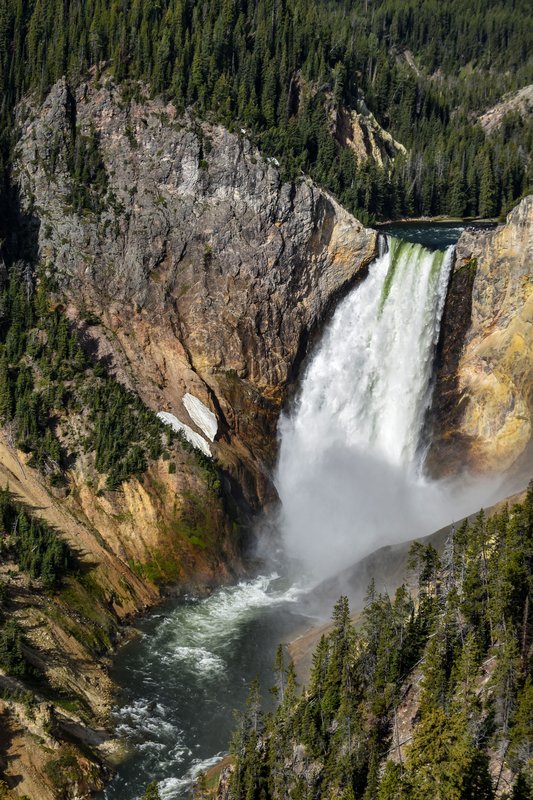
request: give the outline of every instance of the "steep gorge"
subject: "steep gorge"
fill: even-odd
[[[113,84],[84,83],[73,94],[65,81],[58,82],[43,105],[19,107],[20,138],[14,170],[18,191],[12,207],[14,223],[8,249],[19,253],[36,273],[45,274],[86,351],[154,410],[179,419],[214,455],[223,480],[221,491],[210,486],[200,459],[177,443],[170,447],[170,460],[154,460],[142,477],[128,479],[118,491],[109,491],[94,470],[91,459],[81,454],[68,468],[66,487],[54,488],[15,447],[10,426],[5,427],[0,455],[2,480],[19,502],[54,526],[76,554],[80,572],[66,578],[60,592],[47,592],[8,561],[1,570],[9,589],[8,606],[25,635],[24,657],[44,671],[47,692],[8,676],[1,676],[3,735],[0,756],[9,784],[41,800],[74,787],[84,797],[101,783],[99,762],[113,758],[104,727],[114,689],[107,676],[106,655],[120,637],[119,623],[158,602],[168,585],[181,593],[230,582],[243,569],[241,528],[252,514],[275,497],[269,474],[274,462],[277,417],[310,338],[334,304],[374,255],[378,235],[364,228],[329,196],[303,177],[297,184],[283,183],[276,163],[262,158],[245,137],[186,118],[179,120],[173,107],[145,97],[141,86],[136,101],[127,100]]]
[[[73,94],[63,80],[55,86],[41,109],[26,109],[16,167],[24,211],[36,221],[39,253],[76,310],[97,314],[103,324],[98,329],[115,364],[154,410],[171,412],[202,434],[181,403],[186,391],[197,397],[218,417],[219,433],[212,451],[238,481],[250,506],[257,509],[273,497],[268,471],[275,461],[275,423],[310,336],[336,300],[375,254],[377,235],[362,226],[329,196],[303,177],[296,184],[284,183],[275,161],[263,158],[244,136],[188,118],[179,118],[173,106],[145,98],[126,102],[113,82],[82,84]],[[96,210],[73,208],[72,199],[78,178],[72,172],[72,156],[84,136],[92,138],[106,178]]]
[[[151,409],[174,415],[200,437],[208,434],[200,416],[192,417],[184,398],[191,395],[216,417],[217,433],[209,446],[225,473],[225,491],[235,505],[230,516],[221,497],[211,491],[193,454],[174,448],[175,473],[162,461],[153,462],[142,479],[130,479],[119,493],[91,488],[83,458],[69,472],[69,493],[53,489],[5,439],[0,454],[2,480],[24,502],[56,526],[80,554],[100,589],[100,599],[89,593],[81,602],[96,603],[96,626],[106,629],[110,644],[116,640],[118,622],[158,601],[162,585],[178,584],[181,591],[231,580],[243,565],[237,524],[276,499],[270,475],[276,459],[276,429],[279,413],[295,381],[309,343],[340,297],[357,281],[377,252],[377,234],[362,225],[304,176],[295,183],[284,183],[279,164],[260,155],[243,131],[236,133],[178,114],[172,105],[149,98],[142,86],[135,87],[134,98],[108,80],[93,79],[72,90],[64,80],[57,83],[42,106],[29,100],[18,111],[21,135],[14,170],[20,194],[19,228],[56,286],[71,321],[85,343],[122,383],[137,392]],[[506,227],[479,239],[466,233],[457,247],[456,277],[476,259],[472,314],[483,307],[493,275],[482,275],[496,265],[491,243],[509,237],[512,243],[497,263],[501,288],[497,318],[524,317],[524,355],[517,358],[515,344],[499,364],[518,392],[501,399],[504,416],[517,414],[519,435],[504,452],[508,467],[531,435],[522,406],[513,399],[530,387],[526,307],[528,284],[520,277],[531,271],[531,254],[519,260],[530,232],[530,201],[525,201]],[[34,653],[50,665],[51,678],[58,661],[57,684],[86,701],[90,726],[105,719],[112,690],[100,661],[94,668],[95,652],[82,636],[91,627],[82,608],[78,637],[51,622],[58,609],[72,618],[72,599],[42,598],[44,613],[27,596],[36,586],[21,580],[16,613],[34,633]],[[442,471],[452,428],[449,415],[463,405],[455,387],[464,385],[469,350],[488,340],[496,312],[480,313],[466,335],[445,323],[440,353],[448,352],[447,340],[458,356],[438,373],[434,407],[438,429],[431,457]],[[44,700],[41,757],[33,756],[46,790],[53,791],[44,771],[46,746],[59,753],[68,723],[51,724]],[[490,405],[461,422],[471,440],[482,436],[484,420],[494,412]],[[4,709],[18,732],[30,724],[22,703],[14,699]],[[12,773],[22,770],[25,791],[36,797],[29,769],[11,749]],[[468,281],[456,300],[452,283],[447,308],[469,300]],[[485,468],[488,460],[471,446],[468,465]],[[455,472],[464,452],[461,438],[447,469]],[[474,405],[482,384],[471,380],[468,396]],[[88,180],[84,173],[84,159],[95,165]],[[206,536],[201,545],[193,539],[199,527]],[[56,735],[46,739],[43,732],[50,726]],[[70,592],[82,591],[74,578]]]

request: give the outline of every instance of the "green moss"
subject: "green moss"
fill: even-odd
[[[120,523],[125,522],[133,522],[134,520],[133,514],[131,512],[125,511],[126,512],[121,512],[117,514],[113,515],[114,520]]]
[[[207,545],[204,541],[194,534],[190,536],[189,541],[196,546],[200,547],[202,549],[206,549]]]
[[[58,599],[70,612],[74,611],[78,617],[84,618],[81,622],[67,614],[56,612],[56,619],[58,623],[82,644],[97,653],[105,652],[112,647],[112,639],[115,629],[115,620],[106,610],[109,600],[105,591],[97,581],[93,573],[87,573],[72,581],[61,591]]]
[[[55,701],[56,705],[71,713],[79,715],[84,712],[84,708],[82,702],[77,698],[72,698],[58,697]]]
[[[141,579],[147,580],[156,585],[162,585],[166,583],[176,581],[180,578],[181,574],[178,555],[174,553],[167,554],[157,548],[150,551],[150,559],[143,563],[134,561],[133,559],[128,560],[128,564],[134,573],[138,575]]]
[[[176,540],[184,540],[204,549],[210,546],[218,546],[219,539],[217,526],[211,511],[211,505],[208,499],[199,496],[191,492],[186,492],[184,496],[186,500],[186,508],[179,510],[175,507],[173,517],[164,529]]]
[[[66,793],[73,785],[78,784],[84,780],[85,774],[79,763],[79,752],[72,745],[67,745],[62,747],[60,756],[47,764],[45,770],[54,787],[58,793],[58,797],[66,797],[71,795]]]
[[[477,259],[471,255],[467,262],[462,265],[458,271],[463,272],[468,272],[472,277],[476,275],[477,269]]]

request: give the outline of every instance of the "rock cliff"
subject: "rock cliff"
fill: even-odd
[[[136,100],[128,97],[110,82],[82,84],[73,94],[63,80],[55,86],[42,107],[29,105],[20,110],[21,134],[16,166],[24,213],[31,221],[40,256],[72,303],[74,315],[96,313],[102,322],[98,330],[116,368],[154,410],[170,413],[204,438],[206,433],[182,403],[188,393],[215,415],[218,430],[211,450],[238,482],[249,504],[255,508],[273,498],[269,474],[275,455],[277,417],[314,330],[321,324],[338,295],[347,289],[376,252],[376,236],[340,207],[333,198],[303,177],[295,184],[283,182],[276,160],[263,158],[243,132],[234,133],[178,115],[173,106],[145,98],[140,87],[135,87]],[[95,165],[88,180],[80,159]]]
[[[378,124],[374,116],[365,109],[365,113],[341,109],[335,111],[333,117],[334,122],[333,127],[334,136],[341,146],[349,148],[357,155],[358,164],[370,158],[380,167],[391,163],[396,156],[407,154],[406,148],[398,142],[384,129]]]
[[[435,475],[455,474],[465,466],[475,472],[489,473],[507,470],[525,455],[531,440],[533,421],[533,196],[528,196],[508,215],[506,223],[488,232],[463,232],[456,247],[455,264],[445,309],[438,352],[437,376],[432,411],[433,442],[428,455],[428,470]]]
[[[0,578],[7,587],[9,609],[24,634],[25,658],[38,669],[44,687],[28,693],[24,682],[0,672],[0,714],[4,731],[0,743],[0,769],[16,790],[46,800],[76,785],[79,798],[101,786],[101,762],[111,761],[113,745],[104,727],[114,690],[105,665],[106,654],[119,639],[119,623],[159,601],[162,586],[198,590],[233,579],[242,566],[239,520],[274,497],[269,475],[275,458],[277,417],[298,372],[309,341],[339,297],[361,274],[376,251],[376,237],[308,179],[284,184],[276,161],[261,156],[243,131],[235,133],[179,115],[171,105],[147,97],[140,85],[119,89],[111,82],[88,81],[73,91],[61,80],[42,104],[29,100],[18,108],[19,139],[13,171],[18,190],[11,247],[37,271],[44,272],[86,351],[171,425],[224,468],[222,492],[205,461],[177,442],[168,445],[167,459],[152,461],[143,475],[126,480],[118,491],[109,491],[88,455],[80,451],[69,467],[64,486],[54,488],[15,447],[8,425],[0,433],[0,480],[27,509],[58,530],[76,555],[79,572],[67,577],[58,592],[49,592],[10,562],[0,563]]]

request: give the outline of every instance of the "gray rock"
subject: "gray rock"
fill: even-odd
[[[154,410],[170,410],[194,428],[180,402],[189,390],[218,415],[220,436],[215,446],[216,455],[238,479],[251,502],[272,497],[268,473],[274,461],[277,417],[311,338],[340,294],[347,290],[376,252],[376,236],[338,205],[334,198],[303,177],[295,183],[285,183],[275,160],[262,157],[245,135],[176,115],[175,107],[156,98],[125,103],[113,82],[81,84],[73,96],[64,79],[56,84],[41,107],[29,103],[19,108],[20,138],[16,167],[24,208],[38,218],[38,253],[74,307],[100,314],[118,362],[127,364],[131,381]],[[107,192],[102,192],[103,210],[75,212],[71,198],[76,186],[68,161],[81,134],[89,135],[92,128],[98,138],[101,158],[107,174]]]

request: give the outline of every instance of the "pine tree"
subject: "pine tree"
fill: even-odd
[[[0,356],[0,423],[4,424],[11,419],[13,410],[13,404],[11,386],[11,382],[8,364],[5,352],[2,352]]]
[[[495,185],[496,183],[492,164],[490,154],[486,151],[481,164],[479,188],[479,195],[478,212],[480,217],[485,218],[489,218],[494,216],[496,209],[496,198]]]

